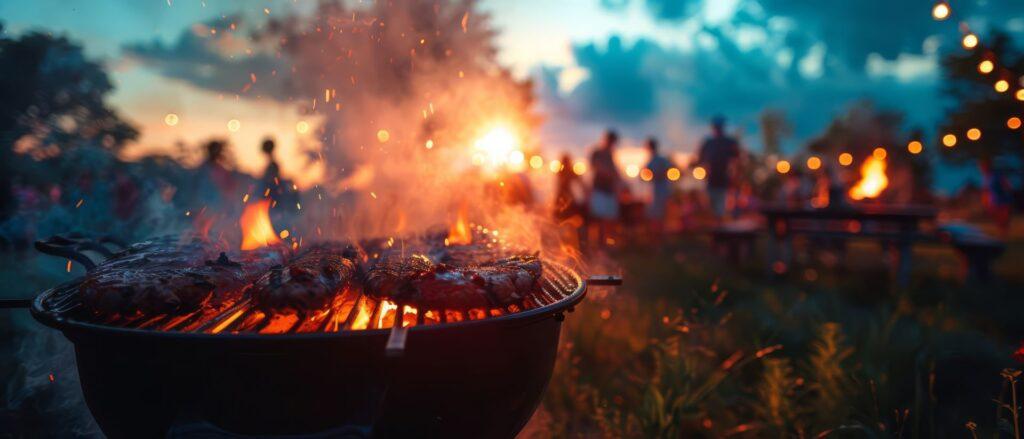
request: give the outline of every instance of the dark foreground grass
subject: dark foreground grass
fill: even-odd
[[[683,238],[656,252],[626,248],[616,256],[627,282],[617,290],[596,290],[566,321],[559,361],[541,410],[528,427],[525,436],[604,437],[926,437],[1013,437],[1012,395],[1002,371],[1017,366],[1011,356],[1024,332],[1021,260],[1024,242],[1014,241],[996,269],[998,280],[986,286],[965,286],[960,279],[960,260],[950,248],[932,244],[915,248],[915,272],[910,288],[896,288],[890,280],[886,252],[872,242],[851,242],[843,254],[820,254],[805,247],[803,262],[783,276],[769,275],[758,257],[736,267],[717,258],[700,238]],[[1001,398],[1008,403],[1002,408],[995,402]]]

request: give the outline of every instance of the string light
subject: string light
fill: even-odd
[[[841,166],[848,166],[852,164],[853,160],[853,156],[849,153],[843,152],[845,153],[841,153],[838,157],[838,161]]]
[[[979,63],[978,67],[978,71],[983,74],[987,74],[991,73],[994,69],[994,63],[989,60],[984,60]]]
[[[639,166],[635,165],[630,165],[626,166],[625,171],[626,175],[630,178],[635,178],[639,175],[640,171],[640,170]]]
[[[552,173],[556,173],[562,170],[563,166],[561,162],[558,160],[552,160],[554,161],[549,162],[549,169]]]
[[[939,1],[933,6],[932,13],[933,18],[938,21],[942,21],[946,19],[950,16],[951,11],[949,5],[944,1]]]
[[[963,47],[968,50],[973,49],[978,45],[979,41],[977,36],[972,33],[968,33],[963,37],[962,42]]]
[[[296,124],[296,131],[300,134],[304,134],[308,132],[310,127],[308,123],[305,121],[301,121]]]
[[[167,113],[164,119],[165,124],[169,126],[173,126],[177,125],[179,121],[179,117],[177,114],[173,113]]]
[[[681,173],[679,169],[674,167],[672,167],[667,170],[666,174],[667,178],[671,181],[676,181],[681,177]]]
[[[653,178],[653,172],[651,169],[647,168],[643,168],[640,172],[640,176],[641,180],[646,181],[651,181]]]
[[[586,173],[587,169],[587,165],[583,162],[582,161],[578,161],[573,164],[572,169],[575,174],[581,176]]]
[[[376,134],[377,139],[381,143],[385,143],[389,141],[390,137],[390,133],[385,129],[380,129]]]
[[[699,166],[697,166],[692,170],[692,174],[695,179],[700,180],[704,180],[706,177],[706,171],[703,167]]]
[[[971,128],[967,131],[966,136],[967,138],[972,141],[976,141],[980,139],[982,135],[982,133],[980,129],[976,128]]]
[[[882,147],[876,147],[872,152],[873,157],[879,160],[884,160],[887,156],[887,151]]]
[[[1008,119],[1006,124],[1009,129],[1014,130],[1018,129],[1022,126],[1022,122],[1021,118],[1015,116]]]
[[[791,164],[787,161],[785,160],[781,160],[776,163],[776,168],[777,172],[781,174],[785,174],[789,172],[791,168]]]
[[[806,166],[811,170],[816,170],[820,168],[821,166],[821,159],[816,156],[812,156],[808,158],[806,162]]]
[[[241,124],[239,120],[235,119],[232,119],[228,121],[227,126],[228,130],[232,132],[236,132],[240,130]]]
[[[994,84],[994,88],[997,92],[1002,93],[1008,91],[1009,87],[1009,85],[1008,81],[1004,80],[1001,79]]]
[[[539,169],[544,166],[543,165],[543,159],[540,155],[535,155],[530,158],[529,163],[532,169]]]
[[[1015,98],[1019,101],[1024,101],[1024,89],[1020,89],[1015,92]]]
[[[957,142],[957,138],[954,134],[950,133],[945,135],[942,138],[942,143],[947,147],[951,148],[955,146]]]
[[[917,140],[913,140],[908,143],[907,147],[908,151],[912,154],[919,154],[923,149],[923,143]]]

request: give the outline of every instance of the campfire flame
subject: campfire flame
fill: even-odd
[[[862,200],[866,198],[875,198],[879,196],[884,189],[888,186],[889,180],[886,174],[886,170],[887,164],[885,158],[880,158],[876,155],[869,156],[861,167],[861,179],[849,190],[849,196],[854,200]]]
[[[445,241],[445,245],[467,245],[472,243],[472,235],[467,221],[466,220],[466,209],[464,208],[459,209],[456,221],[450,225],[448,235]]]
[[[269,211],[271,203],[270,200],[260,200],[246,206],[241,216],[239,221],[242,232],[242,239],[241,250],[252,250],[271,245],[279,244],[281,241],[274,229],[269,215]]]

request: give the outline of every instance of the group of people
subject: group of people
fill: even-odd
[[[620,138],[614,130],[608,129],[589,157],[592,179],[589,186],[580,177],[566,167],[557,173],[555,197],[555,219],[562,221],[576,220],[570,224],[582,229],[581,243],[592,242],[591,235],[596,234],[597,245],[606,245],[613,231],[625,217],[624,202],[632,196],[614,160],[614,154]],[[710,206],[717,219],[726,216],[728,194],[733,185],[736,168],[741,152],[741,147],[736,139],[725,134],[725,118],[716,116],[711,122],[711,134],[701,145],[697,159],[692,165],[703,169]],[[656,235],[661,233],[664,227],[668,203],[672,192],[668,171],[673,167],[672,161],[660,151],[657,139],[650,136],[644,143],[650,157],[644,171],[649,172],[651,192],[650,200],[644,212],[650,232]],[[564,156],[561,163],[570,163],[569,156]]]

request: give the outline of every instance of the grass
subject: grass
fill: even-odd
[[[679,238],[657,253],[641,248],[624,248],[614,258],[623,268],[626,284],[615,291],[595,289],[565,324],[559,361],[541,410],[523,434],[528,437],[966,437],[1015,437],[1017,405],[1008,389],[1017,389],[1002,370],[1016,366],[1010,356],[1024,333],[1018,314],[1024,299],[1015,293],[1024,285],[1024,276],[1015,263],[1024,255],[1024,241],[1015,238],[995,269],[998,281],[984,287],[966,286],[960,280],[960,262],[953,250],[936,244],[915,247],[915,271],[910,288],[896,288],[890,280],[884,251],[872,242],[852,242],[843,256],[809,257],[783,277],[769,276],[757,257],[736,268],[708,254],[709,244],[698,238]],[[999,404],[1001,385],[1007,395]]]

